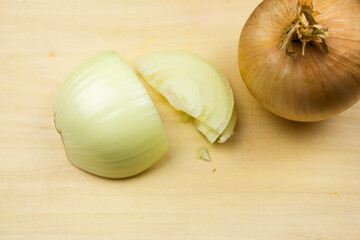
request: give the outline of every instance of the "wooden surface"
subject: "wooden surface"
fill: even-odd
[[[234,0],[219,1],[194,0],[162,1],[158,0],[104,1],[63,1],[1,0],[0,5],[0,239],[167,239],[188,240],[192,239],[289,240],[360,240],[360,103],[333,119],[319,123],[301,124],[280,119],[263,109],[251,96],[242,82],[237,65],[237,43],[243,24],[260,1]],[[184,124],[179,121],[181,116],[147,86],[147,90],[154,101],[164,123],[170,143],[170,150],[154,167],[139,176],[124,180],[106,180],[86,173],[76,168],[67,161],[60,137],[54,128],[52,107],[58,87],[72,68],[91,55],[111,48],[129,60],[144,53],[164,49],[187,49],[208,58],[227,74],[233,88],[239,118],[235,136],[227,144],[210,146],[192,123]],[[211,163],[197,159],[197,148],[201,145],[208,146],[212,159]]]

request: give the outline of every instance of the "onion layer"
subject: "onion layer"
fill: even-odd
[[[108,51],[97,55],[85,61],[72,72],[63,83],[57,96],[54,108],[56,129],[61,135],[68,159],[78,167],[93,174],[109,178],[121,178],[133,176],[145,170],[155,163],[167,150],[168,144],[163,125],[157,112],[149,96],[136,75],[129,66],[119,55],[112,51]]]
[[[204,134],[211,143],[215,142],[219,137],[219,142],[224,142],[232,135],[236,120],[236,112],[234,106],[233,94],[226,76],[209,62],[201,57],[191,53],[183,51],[164,51],[153,53],[139,57],[134,61],[135,67],[144,78],[153,88],[164,96],[175,109],[185,112],[196,119],[196,125],[200,132]]]
[[[360,96],[360,0],[306,0],[264,0],[254,11],[245,24],[240,38],[238,57],[241,75],[250,92],[264,107],[277,115],[292,120],[308,122],[326,119],[342,112],[358,101]]]

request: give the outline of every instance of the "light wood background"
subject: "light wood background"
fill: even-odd
[[[0,0],[0,239],[127,239],[185,240],[196,239],[211,240],[228,239],[255,240],[360,240],[360,103],[333,119],[317,123],[302,124],[281,119],[264,110],[251,96],[242,81],[237,67],[237,43],[243,24],[260,0],[189,0],[167,1],[163,0],[97,1]],[[235,136],[227,144],[211,146],[191,123],[184,124],[179,121],[181,116],[150,88],[146,87],[158,110],[165,125],[170,144],[169,152],[152,168],[139,176],[124,180],[107,180],[86,173],[71,165],[66,158],[60,137],[54,128],[52,107],[58,87],[71,69],[91,55],[111,48],[130,61],[141,54],[162,49],[186,49],[208,58],[227,74],[233,88],[239,118]],[[212,159],[211,163],[197,159],[197,148],[201,145],[208,146]]]

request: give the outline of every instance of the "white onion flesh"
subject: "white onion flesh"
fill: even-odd
[[[196,119],[196,124],[198,128],[208,139],[212,143],[217,140],[226,129],[226,134],[223,135],[221,142],[223,142],[232,134],[235,124],[233,124],[227,129],[232,115],[235,120],[233,123],[236,123],[236,114],[234,107],[234,100],[232,91],[227,78],[223,73],[206,60],[194,54],[183,51],[163,51],[145,55],[135,59],[134,63],[137,70],[152,87],[166,98],[173,107],[188,114]]]
[[[204,161],[209,161],[211,160],[208,149],[206,147],[202,146],[198,148],[198,158],[201,159],[206,160]]]
[[[76,166],[88,172],[107,178],[121,178],[133,176],[152,166],[168,150],[168,144],[164,128],[157,112],[149,96],[136,75],[126,62],[116,52],[108,51],[99,54],[87,60],[76,68],[63,83],[57,96],[54,108],[56,129],[61,135],[68,159]]]

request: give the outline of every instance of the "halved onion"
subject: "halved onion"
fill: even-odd
[[[108,51],[99,54],[87,60],[75,69],[63,83],[57,96],[54,108],[56,129],[61,135],[68,159],[76,166],[93,174],[109,178],[121,178],[133,176],[145,170],[155,163],[168,149],[168,143],[162,122],[149,96],[136,75],[126,62],[116,52]]]
[[[208,139],[212,143],[217,140],[227,127],[230,120],[233,114],[236,122],[236,113],[234,109],[234,103],[233,94],[228,81],[225,75],[208,61],[194,54],[183,51],[163,51],[145,55],[135,59],[134,63],[136,68],[148,83],[157,91],[164,96],[175,109],[182,111],[195,118],[197,127]],[[230,136],[227,132],[222,138],[222,142],[226,140]],[[233,132],[234,125],[226,131]]]

